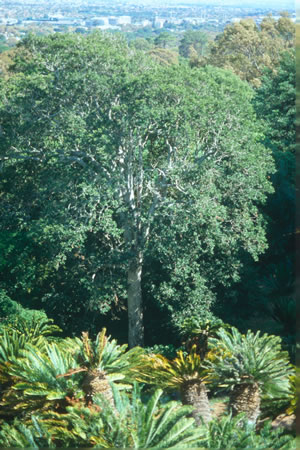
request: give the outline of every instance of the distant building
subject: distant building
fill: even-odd
[[[163,28],[164,24],[166,21],[166,19],[160,18],[155,17],[154,21],[153,22],[153,27],[156,28]]]
[[[127,25],[131,24],[131,17],[129,16],[121,16],[117,18],[117,23],[120,25]]]
[[[140,22],[136,22],[135,24],[139,26],[144,27],[151,26],[152,24],[152,22],[146,19],[144,20],[143,20]]]

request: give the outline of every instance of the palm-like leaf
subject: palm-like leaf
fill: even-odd
[[[182,406],[176,402],[171,402],[163,406],[159,403],[163,391],[156,391],[146,404],[142,403],[140,387],[135,383],[131,397],[113,387],[116,409],[110,407],[100,395],[95,397],[93,407],[85,407],[81,404],[67,407],[68,414],[51,413],[44,415],[43,423],[48,423],[53,437],[68,446],[89,445],[105,448],[173,448],[178,447],[183,448],[196,442],[202,434],[194,426],[194,420],[186,417],[192,408]]]
[[[106,329],[104,328],[97,336],[95,342],[89,339],[88,333],[83,333],[82,340],[76,340],[77,351],[74,353],[74,357],[77,361],[79,366],[87,367],[89,369],[97,369],[98,371],[105,372],[108,377],[111,381],[117,381],[122,380],[125,382],[133,381],[135,377],[135,372],[131,369],[136,369],[143,364],[141,357],[144,353],[143,348],[136,347],[128,351],[127,350],[127,344],[122,345],[118,345],[116,340],[106,336]]]
[[[33,345],[27,344],[26,348],[22,351],[21,356],[18,360],[14,360],[7,370],[9,375],[14,378],[14,383],[4,394],[1,404],[7,414],[8,408],[17,411],[39,409],[46,405],[54,401],[63,401],[68,394],[70,396],[82,394],[79,385],[81,374],[75,374],[69,378],[62,377],[58,378],[59,374],[64,373],[76,367],[76,362],[70,354],[62,352],[56,344],[48,344],[44,352],[40,351]]]
[[[229,450],[252,449],[283,449],[287,450],[295,448],[293,437],[289,435],[284,435],[283,430],[272,430],[270,423],[266,424],[260,432],[259,434],[256,432],[255,427],[248,424],[245,415],[241,414],[233,418],[230,414],[221,418],[211,421],[205,430],[204,437],[200,439],[198,443],[199,447],[211,449]]]
[[[178,390],[187,380],[194,379],[198,379],[205,383],[210,381],[211,373],[208,368],[204,367],[200,357],[196,352],[196,346],[193,346],[190,354],[185,356],[181,350],[177,353],[177,357],[173,360],[169,360],[163,356],[158,354],[147,355],[143,356],[144,365],[139,371],[138,381],[144,382],[158,386],[164,389],[174,389]]]
[[[42,336],[47,336],[48,337],[54,334],[56,334],[62,331],[56,324],[55,326],[53,319],[46,318],[42,317],[33,316],[29,319],[19,318],[3,328],[15,331],[20,334],[25,335],[28,342],[35,344],[38,339]]]
[[[52,441],[51,435],[38,421],[35,417],[32,417],[32,423],[28,426],[17,421],[15,421],[12,425],[6,424],[8,423],[3,424],[0,433],[0,444],[1,448],[55,448],[56,446]]]
[[[190,354],[185,356],[182,351],[177,352],[177,357],[171,361],[161,355],[147,355],[143,358],[145,362],[144,366],[139,369],[139,375],[136,380],[151,384],[166,389],[176,390],[180,392],[181,398],[183,404],[193,406],[192,414],[198,425],[203,420],[208,423],[212,418],[205,384],[210,382],[211,375],[210,370],[204,367],[200,357],[196,352],[196,346],[193,346]]]
[[[272,336],[265,334],[261,336],[259,331],[255,334],[249,330],[246,335],[242,335],[237,329],[232,328],[231,332],[222,329],[217,332],[218,339],[210,338],[210,346],[219,350],[215,355],[214,359],[207,361],[206,365],[214,370],[215,376],[224,387],[233,386],[237,384],[244,384],[257,383],[261,388],[262,392],[272,395],[279,390],[283,392],[288,390],[288,377],[294,372],[288,358],[288,353],[281,350],[281,339],[276,336]]]

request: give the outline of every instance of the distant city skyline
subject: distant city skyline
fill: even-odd
[[[256,0],[124,0],[124,3],[132,4],[142,4],[159,3],[163,5],[170,4],[186,5],[190,4],[197,5],[218,6],[216,5],[223,6],[246,7],[252,6],[257,7],[280,8],[287,7],[290,9],[296,7],[294,6],[300,7],[300,0],[260,0],[262,1]],[[110,3],[118,2],[118,0],[111,0]]]

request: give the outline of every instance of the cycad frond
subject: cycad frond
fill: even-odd
[[[193,379],[198,379],[205,383],[205,382],[209,382],[211,375],[210,371],[204,367],[200,357],[196,352],[196,346],[192,346],[191,353],[185,356],[181,350],[177,354],[176,358],[173,360],[169,360],[161,355],[147,355],[143,356],[144,364],[139,370],[138,381],[156,385],[162,388],[177,389],[188,380]]]
[[[194,420],[187,417],[192,408],[187,406],[182,406],[177,402],[170,402],[165,405],[161,405],[160,401],[163,391],[158,389],[148,401],[146,404],[142,403],[140,386],[135,383],[130,402],[125,393],[120,393],[114,387],[114,392],[115,404],[118,411],[118,416],[114,415],[112,410],[108,408],[103,410],[102,418],[104,426],[104,438],[108,447],[112,448],[120,446],[120,438],[122,435],[122,447],[141,448],[173,448],[178,447],[183,448],[196,442],[201,435],[201,431],[194,429]],[[104,407],[101,398],[95,401],[100,407]],[[111,439],[111,430],[114,430],[114,439]],[[119,433],[115,431],[119,429]]]
[[[99,394],[95,396],[93,405],[84,406],[82,402],[74,401],[72,406],[67,407],[67,413],[62,414],[52,411],[44,412],[38,421],[51,433],[53,440],[67,447],[82,447],[93,446],[103,448],[171,448],[175,447],[182,448],[195,444],[203,432],[195,429],[193,419],[185,417],[192,409],[188,407],[183,407],[177,402],[171,402],[165,405],[161,405],[160,401],[162,394],[161,390],[156,391],[146,404],[142,401],[140,387],[135,383],[131,397],[113,387],[115,409]]]
[[[76,374],[67,378],[57,378],[57,376],[70,370],[76,367],[76,361],[67,353],[62,353],[60,349],[54,344],[48,344],[46,347],[46,352],[41,352],[32,345],[27,344],[26,349],[23,350],[21,359],[15,360],[12,365],[8,367],[8,374],[14,378],[14,383],[4,394],[1,404],[6,411],[10,408],[17,410],[28,409],[33,410],[41,408],[44,403],[48,403],[54,401],[63,401],[67,395],[72,396],[76,393],[80,394],[79,382],[81,378],[81,374]]]
[[[29,426],[19,422],[20,421],[15,420],[13,424],[4,423],[1,428],[0,435],[0,448],[44,448],[55,448],[56,446],[52,441],[50,433],[41,425],[37,419],[33,415],[31,423]]]
[[[21,334],[24,334],[31,343],[35,343],[33,341],[41,336],[49,336],[58,333],[62,331],[58,326],[54,324],[54,320],[52,319],[41,317],[33,316],[29,319],[19,318],[11,323],[6,327],[13,330]]]
[[[209,342],[211,347],[220,349],[215,353],[215,357],[212,361],[207,361],[206,365],[214,370],[216,377],[223,386],[231,386],[244,383],[258,383],[263,392],[269,391],[271,384],[274,388],[275,384],[279,390],[286,391],[288,377],[294,372],[288,358],[288,353],[281,350],[281,338],[277,336],[273,336],[265,334],[261,336],[259,331],[255,334],[250,330],[243,336],[237,329],[232,328],[230,333],[223,329],[217,331],[218,339],[211,338]]]
[[[8,384],[13,382],[13,375],[12,371],[14,366],[18,366],[19,361],[24,355],[25,350],[28,346],[33,341],[35,342],[34,346],[37,351],[40,350],[45,349],[47,342],[43,336],[37,337],[33,340],[27,335],[19,333],[17,330],[5,328],[2,328],[1,332],[0,341],[0,381],[3,383],[8,383]]]
[[[128,351],[127,350],[127,344],[122,345],[118,345],[116,340],[106,336],[106,329],[104,328],[97,336],[95,342],[88,338],[88,333],[84,333],[81,341],[77,340],[75,344],[78,346],[78,351],[74,353],[74,357],[82,368],[85,366],[91,369],[96,369],[110,375],[120,374],[125,383],[134,379],[134,374],[131,370],[142,364],[141,357],[144,352],[143,348],[136,347]]]
[[[270,422],[265,424],[265,425],[259,433],[256,432],[255,426],[249,425],[244,414],[233,417],[230,414],[228,415],[210,422],[205,431],[204,437],[199,440],[198,445],[200,448],[227,450],[254,449],[283,449],[288,450],[295,449],[294,441],[292,435],[285,435],[282,429],[273,430]]]

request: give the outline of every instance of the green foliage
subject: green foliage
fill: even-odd
[[[155,47],[156,46],[165,49],[165,48],[172,47],[174,46],[176,39],[175,35],[171,33],[166,31],[162,31],[154,40]]]
[[[79,386],[79,382],[82,376],[76,373],[67,379],[58,376],[76,368],[76,362],[72,357],[70,353],[64,352],[55,344],[49,344],[41,351],[35,345],[27,344],[18,359],[12,359],[12,363],[6,366],[7,374],[13,378],[13,384],[4,391],[1,403],[2,409],[2,414],[19,414],[23,411],[31,411],[50,408],[61,403],[64,404],[65,396],[84,396]]]
[[[254,425],[249,425],[242,414],[232,418],[231,415],[224,416],[220,419],[216,419],[210,422],[206,429],[205,435],[204,439],[200,440],[198,445],[205,448],[212,449],[232,450],[245,449],[290,449],[296,448],[292,436],[285,435],[282,429],[272,430],[270,422],[266,423],[257,435]]]
[[[203,319],[197,316],[192,316],[187,318],[183,319],[182,323],[179,324],[180,330],[180,334],[184,337],[188,337],[193,335],[197,335],[202,333],[206,333],[207,335],[211,335],[220,328],[224,328],[226,326],[222,320],[214,317],[210,319],[203,320]]]
[[[146,355],[143,359],[144,361],[143,366],[139,370],[137,380],[160,387],[164,389],[179,390],[187,380],[200,380],[205,383],[210,381],[211,373],[208,369],[204,367],[200,357],[196,352],[196,346],[193,346],[189,354],[183,353],[183,351],[179,350],[174,360],[169,360],[165,357],[159,354]]]
[[[96,369],[105,372],[111,381],[132,382],[134,378],[134,374],[132,369],[139,370],[137,369],[142,363],[142,356],[144,352],[143,348],[136,347],[128,351],[127,352],[128,344],[118,345],[116,340],[106,336],[106,330],[104,327],[101,332],[97,334],[95,341],[90,340],[87,333],[82,333],[82,341],[76,340],[78,346],[77,350],[74,354],[74,358],[77,362],[78,366],[88,369]]]
[[[178,54],[175,52],[169,49],[157,47],[156,47],[148,51],[147,54],[153,58],[158,62],[163,65],[168,65],[166,66],[174,65],[178,65]]]
[[[156,391],[146,404],[142,403],[140,386],[135,384],[131,400],[124,394],[114,391],[115,401],[118,415],[107,407],[103,411],[102,417],[103,425],[103,435],[98,437],[93,437],[93,443],[111,448],[121,447],[122,448],[171,448],[175,447],[184,448],[189,446],[195,443],[200,434],[194,427],[194,420],[186,417],[191,409],[185,406],[181,406],[178,402],[170,402],[165,405],[160,405],[160,399],[162,395],[162,390]],[[104,406],[100,399],[96,404],[100,406]]]
[[[42,336],[47,336],[49,340],[51,335],[56,334],[62,331],[58,326],[53,323],[55,321],[52,319],[48,319],[41,311],[36,311],[27,316],[23,317],[21,315],[17,318],[15,318],[5,325],[7,329],[16,331],[18,334],[22,334],[26,336],[26,341],[34,343]]]
[[[296,318],[294,313],[295,303],[295,288],[294,284],[295,276],[295,213],[295,134],[296,130],[295,115],[296,72],[294,50],[282,54],[275,73],[270,70],[265,70],[261,80],[263,84],[256,90],[253,102],[257,115],[265,124],[265,131],[264,144],[272,150],[276,166],[276,173],[270,176],[275,190],[263,208],[263,212],[268,222],[267,231],[267,236],[269,247],[257,263],[246,260],[241,281],[230,290],[224,292],[222,309],[218,309],[218,314],[225,320],[229,321],[243,332],[249,328],[281,336],[283,348],[289,352],[292,363],[295,363],[296,354],[295,337]]]
[[[32,416],[31,421],[26,425],[15,424],[10,426],[6,424],[0,433],[0,438],[4,443],[12,445],[20,442],[24,446],[29,442],[38,442],[44,445],[51,435],[52,446],[76,447],[119,448],[184,448],[194,444],[198,440],[202,433],[195,429],[193,419],[185,417],[191,411],[189,407],[183,406],[176,402],[170,402],[164,405],[160,403],[162,391],[156,391],[145,404],[142,400],[141,388],[135,383],[131,398],[124,393],[120,393],[114,387],[114,397],[117,410],[113,409],[100,397],[95,397],[95,403],[88,407],[75,400],[70,400],[72,405],[66,407],[67,413],[61,413],[48,411],[38,416]]]
[[[144,349],[146,354],[160,354],[166,358],[171,359],[175,358],[177,353],[177,351],[180,349],[176,349],[174,345],[170,344],[165,345],[161,344],[157,344],[151,347],[145,347],[145,349]]]
[[[30,426],[26,425],[22,423],[16,419],[12,424],[4,423],[1,428],[0,435],[0,446],[3,448],[29,448],[56,448],[56,445],[53,443],[51,434],[40,423],[35,416],[32,416],[32,421]]]
[[[180,42],[179,49],[179,54],[182,56],[187,58],[192,56],[192,52],[195,52],[197,56],[203,56],[208,42],[208,37],[205,32],[199,31],[187,30],[184,34]]]
[[[265,71],[262,77],[262,83],[255,96],[254,101],[255,108],[259,116],[265,120],[266,124],[266,137],[265,135],[266,144],[277,150],[284,152],[294,152],[296,135],[295,125],[296,115],[296,70],[295,51],[290,51],[283,54],[279,62],[278,68],[275,74],[269,69]]]
[[[261,86],[261,78],[267,66],[274,74],[280,62],[281,56],[284,51],[293,49],[295,37],[295,26],[289,17],[285,17],[284,12],[278,20],[276,20],[270,16],[265,17],[258,27],[253,19],[245,19],[227,26],[223,32],[218,35],[210,48],[209,54],[207,58],[199,62],[199,64],[210,64],[228,69],[232,71],[255,87]]]
[[[179,322],[180,335],[186,340],[185,344],[187,349],[191,348],[192,346],[196,344],[198,353],[204,358],[208,350],[208,338],[214,336],[215,336],[217,330],[221,328],[228,328],[229,325],[225,324],[222,320],[215,317],[210,318],[205,320],[197,316],[192,316],[184,319],[181,323]]]
[[[240,384],[247,384],[258,383],[261,389],[262,393],[270,397],[286,397],[289,393],[290,389],[289,382],[289,377],[293,372],[292,367],[289,363],[288,353],[281,350],[281,338],[276,336],[270,336],[266,334],[260,336],[260,332],[254,333],[250,330],[243,336],[237,329],[232,328],[230,332],[223,329],[217,331],[218,338],[210,338],[209,343],[211,348],[218,348],[214,358],[208,362],[208,366],[213,368],[215,376],[221,386],[226,387],[234,386]]]
[[[18,47],[18,55],[14,61],[14,73],[4,84],[1,111],[1,127],[3,131],[0,148],[3,170],[1,180],[1,212],[10,205],[10,214],[1,221],[1,229],[17,234],[18,246],[6,251],[10,261],[5,266],[5,281],[3,285],[9,296],[31,307],[43,307],[68,332],[91,328],[96,329],[98,316],[109,313],[114,317],[123,317],[127,293],[127,269],[139,250],[143,258],[143,296],[146,300],[145,315],[148,335],[160,334],[160,323],[149,319],[152,306],[174,324],[182,314],[207,314],[217,296],[216,286],[228,287],[240,277],[242,254],[249,253],[254,259],[265,250],[264,221],[257,210],[272,189],[267,177],[274,169],[270,155],[259,142],[262,130],[256,122],[251,100],[253,92],[233,74],[213,68],[193,69],[185,66],[161,65],[152,58],[127,46],[123,38],[96,33],[84,36],[77,33],[40,38],[29,36]],[[141,185],[128,196],[127,169],[132,171],[133,186]],[[138,239],[132,230],[140,230]],[[129,198],[134,198],[134,204],[128,205]]]

